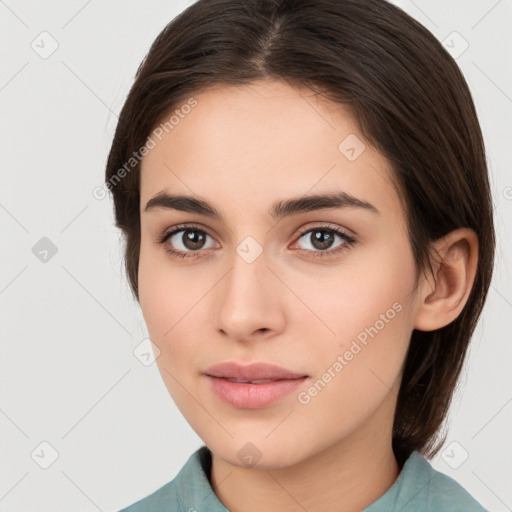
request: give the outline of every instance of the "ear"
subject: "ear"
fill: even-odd
[[[423,331],[431,331],[444,327],[456,319],[464,307],[471,291],[475,278],[478,260],[478,239],[476,234],[471,228],[460,228],[433,242],[433,249],[434,256],[431,260],[434,273],[434,278],[430,275],[420,283],[418,302],[415,317],[414,328]]]

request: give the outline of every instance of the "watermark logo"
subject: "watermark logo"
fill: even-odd
[[[262,452],[251,442],[247,442],[237,453],[238,458],[246,467],[251,468],[260,460],[262,456]]]
[[[444,46],[454,59],[456,59],[462,55],[469,47],[469,44],[458,31],[452,31],[442,42],[443,46]]]
[[[133,351],[135,358],[141,362],[145,366],[150,366],[160,355],[160,350],[158,346],[152,342],[149,338],[145,338],[137,345]]]
[[[252,236],[248,236],[237,246],[236,250],[237,254],[247,263],[249,264],[253,262],[260,256],[263,251],[262,246]]]
[[[338,149],[349,161],[353,162],[364,152],[366,148],[363,142],[354,134],[350,134],[339,144]]]
[[[441,457],[449,467],[453,469],[458,469],[469,458],[469,454],[461,444],[456,441],[452,441],[441,453]]]
[[[31,43],[31,47],[34,52],[41,58],[45,60],[49,58],[58,48],[59,44],[55,38],[49,33],[46,31],[42,31]]]
[[[50,261],[55,255],[58,251],[57,247],[48,237],[42,237],[32,248],[32,252],[42,263],[46,263]]]
[[[59,455],[56,449],[47,441],[43,441],[33,450],[31,454],[31,458],[43,469],[48,469],[57,459]]]

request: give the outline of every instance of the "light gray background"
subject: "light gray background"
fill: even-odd
[[[28,1],[0,0],[1,75],[0,80],[2,167],[0,194],[1,249],[0,292],[2,341],[0,423],[0,508],[1,512],[115,511],[134,502],[172,479],[201,442],[178,411],[165,389],[155,363],[146,367],[132,352],[147,334],[137,303],[132,300],[122,265],[122,242],[113,224],[112,199],[97,200],[91,191],[103,183],[104,165],[118,114],[139,64],[157,33],[189,3],[181,1]],[[451,410],[447,447],[431,463],[458,481],[492,512],[512,509],[512,397],[510,319],[512,312],[512,294],[510,265],[512,202],[512,126],[512,5],[509,0],[449,1],[405,0],[396,2],[460,55],[456,58],[471,86],[485,136],[495,204],[498,245],[496,271],[484,313],[473,340],[466,371]],[[57,254],[45,254],[37,243],[45,236],[57,247]],[[52,463],[52,449],[59,455],[47,469],[40,467]]]

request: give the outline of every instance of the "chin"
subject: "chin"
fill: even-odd
[[[235,438],[222,443],[217,439],[210,444],[207,439],[204,442],[213,453],[218,457],[231,465],[241,468],[256,469],[278,469],[288,467],[298,463],[307,458],[308,454],[302,450],[297,450],[297,443],[293,438],[289,438],[289,444],[277,437],[273,440],[261,439],[260,436],[256,436],[252,442],[249,436],[245,442]]]

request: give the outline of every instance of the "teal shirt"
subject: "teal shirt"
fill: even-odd
[[[488,512],[476,501],[454,480],[446,475],[435,470],[419,452],[413,451],[406,461],[397,479],[388,491],[366,508],[364,512]],[[219,500],[211,487],[209,480],[211,464],[211,453],[205,445],[193,453],[175,478],[151,494],[119,512],[230,512]]]

